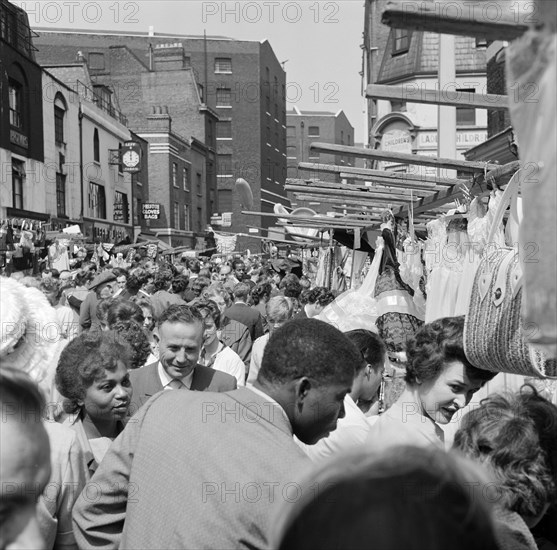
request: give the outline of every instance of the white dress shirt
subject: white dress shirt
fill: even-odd
[[[159,361],[158,366],[158,374],[164,390],[168,390],[177,389],[174,387],[174,379],[170,377],[163,367]],[[194,370],[192,370],[190,374],[180,379],[175,379],[177,380],[182,383],[185,388],[190,389],[193,380]]]
[[[226,346],[221,342],[219,342],[216,352],[208,357],[204,352],[204,348],[202,349],[199,360],[199,364],[210,367],[214,369],[231,375],[236,378],[238,386],[244,386],[246,377],[245,374],[245,365],[237,353],[233,351],[230,347]]]

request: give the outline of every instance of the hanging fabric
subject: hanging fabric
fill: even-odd
[[[555,123],[557,116],[557,97],[555,93],[555,83],[557,79],[557,35],[546,29],[529,31],[510,45],[506,56],[508,89],[513,89],[518,96],[518,101],[509,101],[511,121],[518,145],[520,158],[525,171],[521,193],[524,204],[524,215],[520,228],[520,254],[523,265],[524,281],[523,317],[527,325],[536,328],[527,334],[529,343],[542,346],[551,357],[557,357],[557,241],[557,156],[557,129]]]

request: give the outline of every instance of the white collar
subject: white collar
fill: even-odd
[[[264,399],[268,402],[272,403],[275,408],[281,411],[290,426],[291,424],[287,414],[283,407],[275,400],[266,393],[259,389],[254,387],[252,384],[246,384],[246,388],[252,391]]]
[[[158,365],[158,374],[164,389],[167,389],[167,385],[168,387],[174,379],[170,377],[163,367],[161,362],[159,360]],[[188,375],[183,378],[179,379],[188,389],[191,389],[191,386],[195,369],[195,367]]]

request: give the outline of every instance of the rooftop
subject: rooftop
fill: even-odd
[[[163,33],[147,31],[146,32],[136,31],[127,31],[87,29],[64,28],[42,27],[33,27],[33,30],[39,33],[80,34],[96,35],[119,36],[130,36],[135,37],[158,38],[198,39],[202,41],[205,37],[202,35],[191,35],[172,33]],[[205,39],[212,40],[220,40],[237,41],[236,39],[224,36],[214,35],[207,35]]]

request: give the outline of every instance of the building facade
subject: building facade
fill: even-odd
[[[317,176],[320,181],[341,182],[338,174],[322,172],[318,174],[313,174],[307,171],[298,171],[299,162],[344,166],[354,166],[354,157],[315,152],[310,150],[311,142],[321,142],[334,144],[354,146],[354,129],[343,110],[335,112],[319,111],[302,111],[296,107],[287,112],[287,174],[289,178],[300,178],[305,179]],[[304,201],[295,198],[293,194],[289,194],[292,207],[302,206],[311,208],[320,213],[332,210],[330,205]]]
[[[254,196],[253,210],[272,211],[272,207],[261,201],[262,196],[271,193],[285,196],[284,183],[286,176],[286,120],[285,73],[268,42],[239,41],[221,37],[197,37],[162,34],[76,32],[62,29],[57,31],[37,29],[41,34],[36,40],[39,61],[71,62],[80,51],[88,62],[93,80],[111,87],[121,109],[129,118],[130,128],[140,134],[153,107],[163,106],[171,117],[173,131],[189,140],[193,138],[206,146],[205,180],[203,184],[203,203],[209,206],[201,207],[202,222],[196,219],[200,207],[190,203],[192,228],[204,228],[214,214],[227,213],[232,225],[222,231],[244,232],[248,224],[265,228],[272,222],[268,219],[243,216],[240,212],[244,209],[235,190],[235,180],[242,177],[249,182]],[[239,245],[258,248],[258,241],[247,239]]]
[[[70,211],[61,216],[57,213],[59,219],[64,220],[65,216],[83,221],[82,233],[90,240],[113,243],[134,242],[133,203],[131,175],[125,172],[119,157],[119,151],[124,143],[131,140],[131,134],[127,127],[127,119],[116,107],[111,91],[102,85],[95,85],[91,80],[86,62],[82,61],[66,65],[44,66],[45,71],[68,88],[66,103],[78,102],[79,108],[77,125],[71,118],[67,121],[68,130],[74,133],[77,126],[78,161],[71,165],[77,167],[69,178],[65,175],[65,191],[72,198]],[[61,165],[61,156],[67,147],[66,141],[59,136],[55,140],[54,161]],[[55,102],[55,123],[59,122],[56,117],[60,112]],[[64,93],[60,87],[58,98],[62,101]],[[61,131],[55,127],[53,134]]]
[[[37,64],[27,16],[25,12],[8,2],[0,2],[0,15],[0,103],[3,107],[0,111],[0,215],[3,220],[14,218],[23,218],[35,221],[46,222],[48,217],[45,212],[46,197],[42,182],[44,175],[44,147],[43,124],[42,77],[41,67]]]
[[[439,34],[423,32],[413,32],[403,29],[392,29],[379,22],[384,3],[376,0],[367,0],[363,52],[365,79],[363,89],[369,84],[404,85],[410,97],[413,90],[439,89]],[[400,153],[414,153],[424,155],[437,156],[437,142],[438,106],[401,101],[370,100],[368,106],[369,147]],[[469,37],[457,36],[455,40],[455,79],[444,88],[455,94],[462,92],[487,93],[486,66],[486,43]],[[487,113],[486,109],[458,108],[456,110],[456,145],[455,158],[464,158],[464,152],[484,142],[487,138]],[[409,167],[395,163],[379,162],[375,167],[398,171],[407,171]],[[428,175],[435,175],[435,168],[410,168]]]

